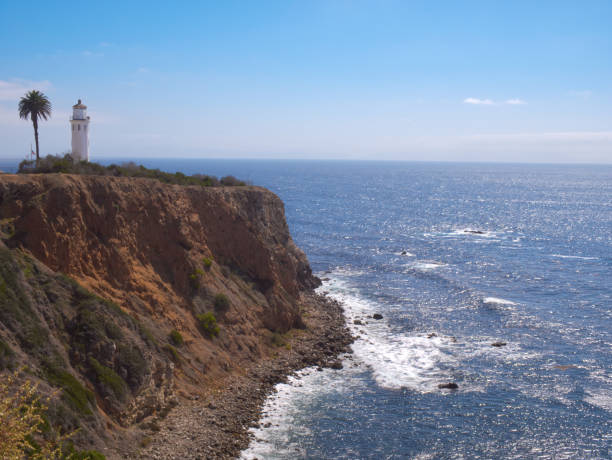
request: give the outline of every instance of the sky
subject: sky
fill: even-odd
[[[146,2],[24,2],[0,0],[0,158],[24,158],[34,140],[31,122],[18,119],[17,100],[30,89],[40,89],[52,100],[53,118],[40,124],[41,155],[70,151],[70,107],[82,98],[90,116],[90,159],[110,157],[168,157],[358,159],[394,160],[612,163],[612,1],[462,1],[354,0]]]

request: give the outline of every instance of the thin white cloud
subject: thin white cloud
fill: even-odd
[[[505,101],[506,104],[511,105],[526,105],[527,103],[527,102],[521,99],[517,98],[512,98],[514,99],[509,99]]]
[[[467,104],[478,105],[492,105],[494,104],[492,100],[488,99],[482,99],[470,97],[469,97],[463,100],[463,102]]]
[[[0,101],[16,101],[27,92],[33,89],[41,91],[46,90],[52,86],[50,82],[46,80],[42,81],[32,81],[20,79],[13,79],[9,80],[0,80]]]

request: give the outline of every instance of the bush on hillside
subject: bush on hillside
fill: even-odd
[[[215,315],[211,312],[196,315],[200,328],[206,337],[211,338],[217,336],[219,332],[219,329]]]
[[[181,333],[175,329],[169,333],[169,338],[172,343],[177,346],[179,346],[183,345],[184,341],[183,337]]]
[[[219,293],[215,295],[214,300],[214,306],[215,310],[219,312],[223,312],[228,310],[230,305],[230,301],[226,295],[222,293]]]
[[[205,257],[202,259],[204,266],[207,270],[211,268],[213,261],[213,259],[211,258]]]

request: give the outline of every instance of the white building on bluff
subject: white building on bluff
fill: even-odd
[[[76,160],[85,161],[89,161],[89,131],[88,126],[90,121],[90,117],[86,115],[87,107],[79,99],[76,105],[73,106],[73,115],[70,120],[72,132],[72,157]]]

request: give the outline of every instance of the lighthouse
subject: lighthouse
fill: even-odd
[[[88,126],[90,121],[90,117],[86,115],[87,108],[79,98],[78,103],[73,106],[73,115],[70,120],[72,135],[72,158],[79,161],[89,161],[89,131]]]

